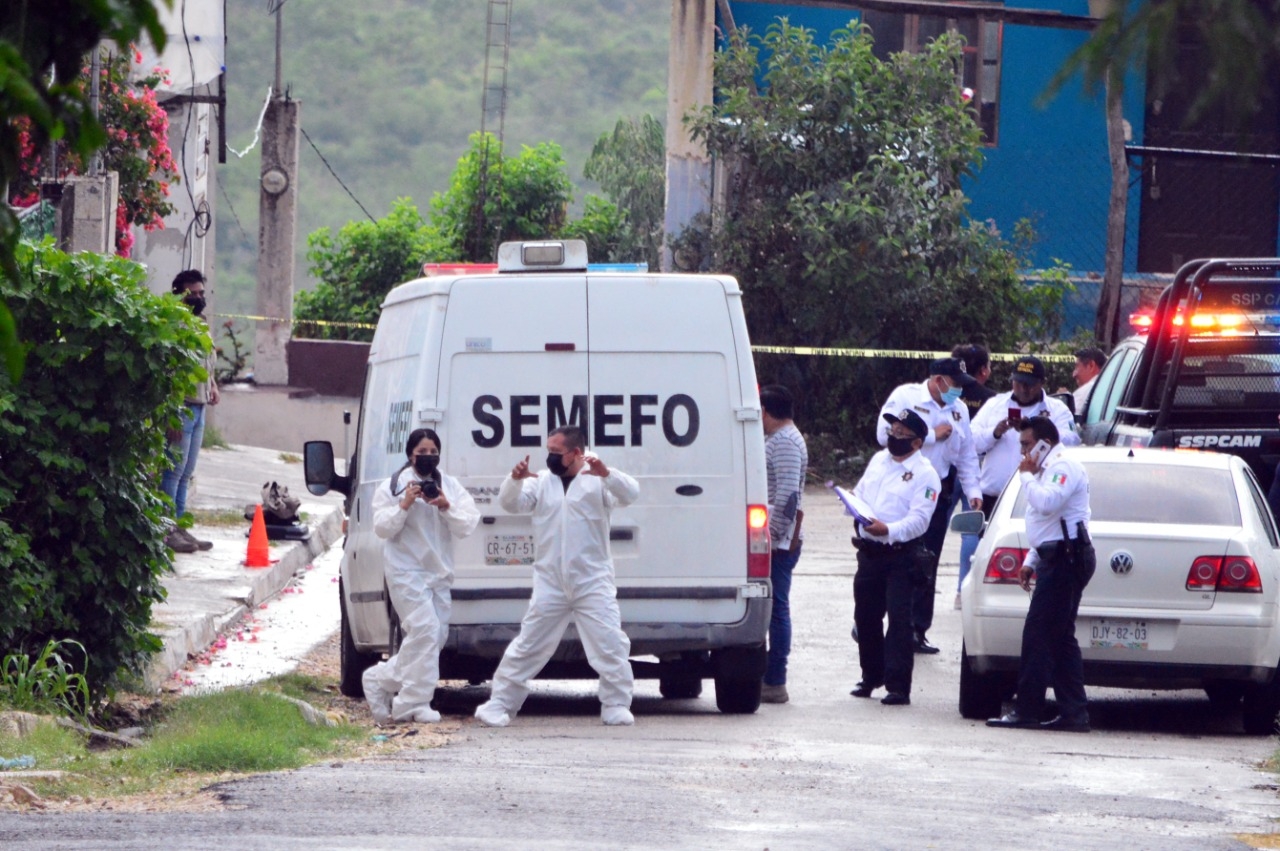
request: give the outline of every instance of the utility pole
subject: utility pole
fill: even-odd
[[[287,345],[291,335],[299,146],[299,122],[300,104],[289,97],[282,86],[282,10],[285,0],[273,0],[276,23],[275,79],[272,96],[264,115],[263,128],[257,281],[257,314],[265,318],[258,321],[255,336],[254,378],[259,385],[288,385]]]

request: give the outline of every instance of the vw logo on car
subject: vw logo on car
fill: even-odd
[[[1111,570],[1118,575],[1126,575],[1130,573],[1134,565],[1133,555],[1125,551],[1117,551],[1111,556],[1110,563]]]

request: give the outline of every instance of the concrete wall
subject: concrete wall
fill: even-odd
[[[339,459],[344,457],[344,438],[343,411],[350,411],[352,423],[349,430],[348,453],[354,449],[360,397],[330,396],[316,394],[312,391],[286,387],[234,384],[223,387],[221,402],[207,410],[208,422],[217,428],[224,441],[233,444],[273,449],[301,454],[303,443],[308,440],[330,440]]]

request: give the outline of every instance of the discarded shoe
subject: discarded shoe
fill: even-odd
[[[199,548],[195,541],[190,537],[183,534],[179,527],[175,526],[168,531],[164,538],[164,545],[176,553],[182,553],[187,554],[196,552]]]
[[[612,726],[629,726],[634,725],[635,721],[634,716],[627,707],[616,705],[602,707],[601,715],[602,721],[605,725]]]
[[[890,692],[885,697],[880,700],[883,705],[893,706],[900,705],[904,706],[910,704],[910,700],[908,695],[902,693]]]
[[[1041,726],[1038,720],[1023,717],[1015,710],[1007,713],[997,718],[993,718],[986,721],[986,726],[998,728],[1023,729],[1039,729]]]
[[[382,686],[375,666],[365,670],[362,676],[362,684],[366,700],[375,723],[380,726],[384,726],[392,722],[392,713],[391,709],[393,697]]]
[[[1041,729],[1045,730],[1078,733],[1087,733],[1091,732],[1091,727],[1087,719],[1082,721],[1070,721],[1059,715],[1054,718],[1039,725]]]
[[[775,685],[763,684],[761,691],[761,702],[772,704],[786,704],[789,700],[789,696],[785,684],[781,685]]]
[[[510,715],[502,705],[491,700],[478,706],[475,712],[475,716],[482,724],[492,727],[507,727],[510,722]]]

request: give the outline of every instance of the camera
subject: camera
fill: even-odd
[[[429,500],[439,497],[440,493],[439,488],[434,480],[424,480],[416,483],[421,489],[423,498]]]

